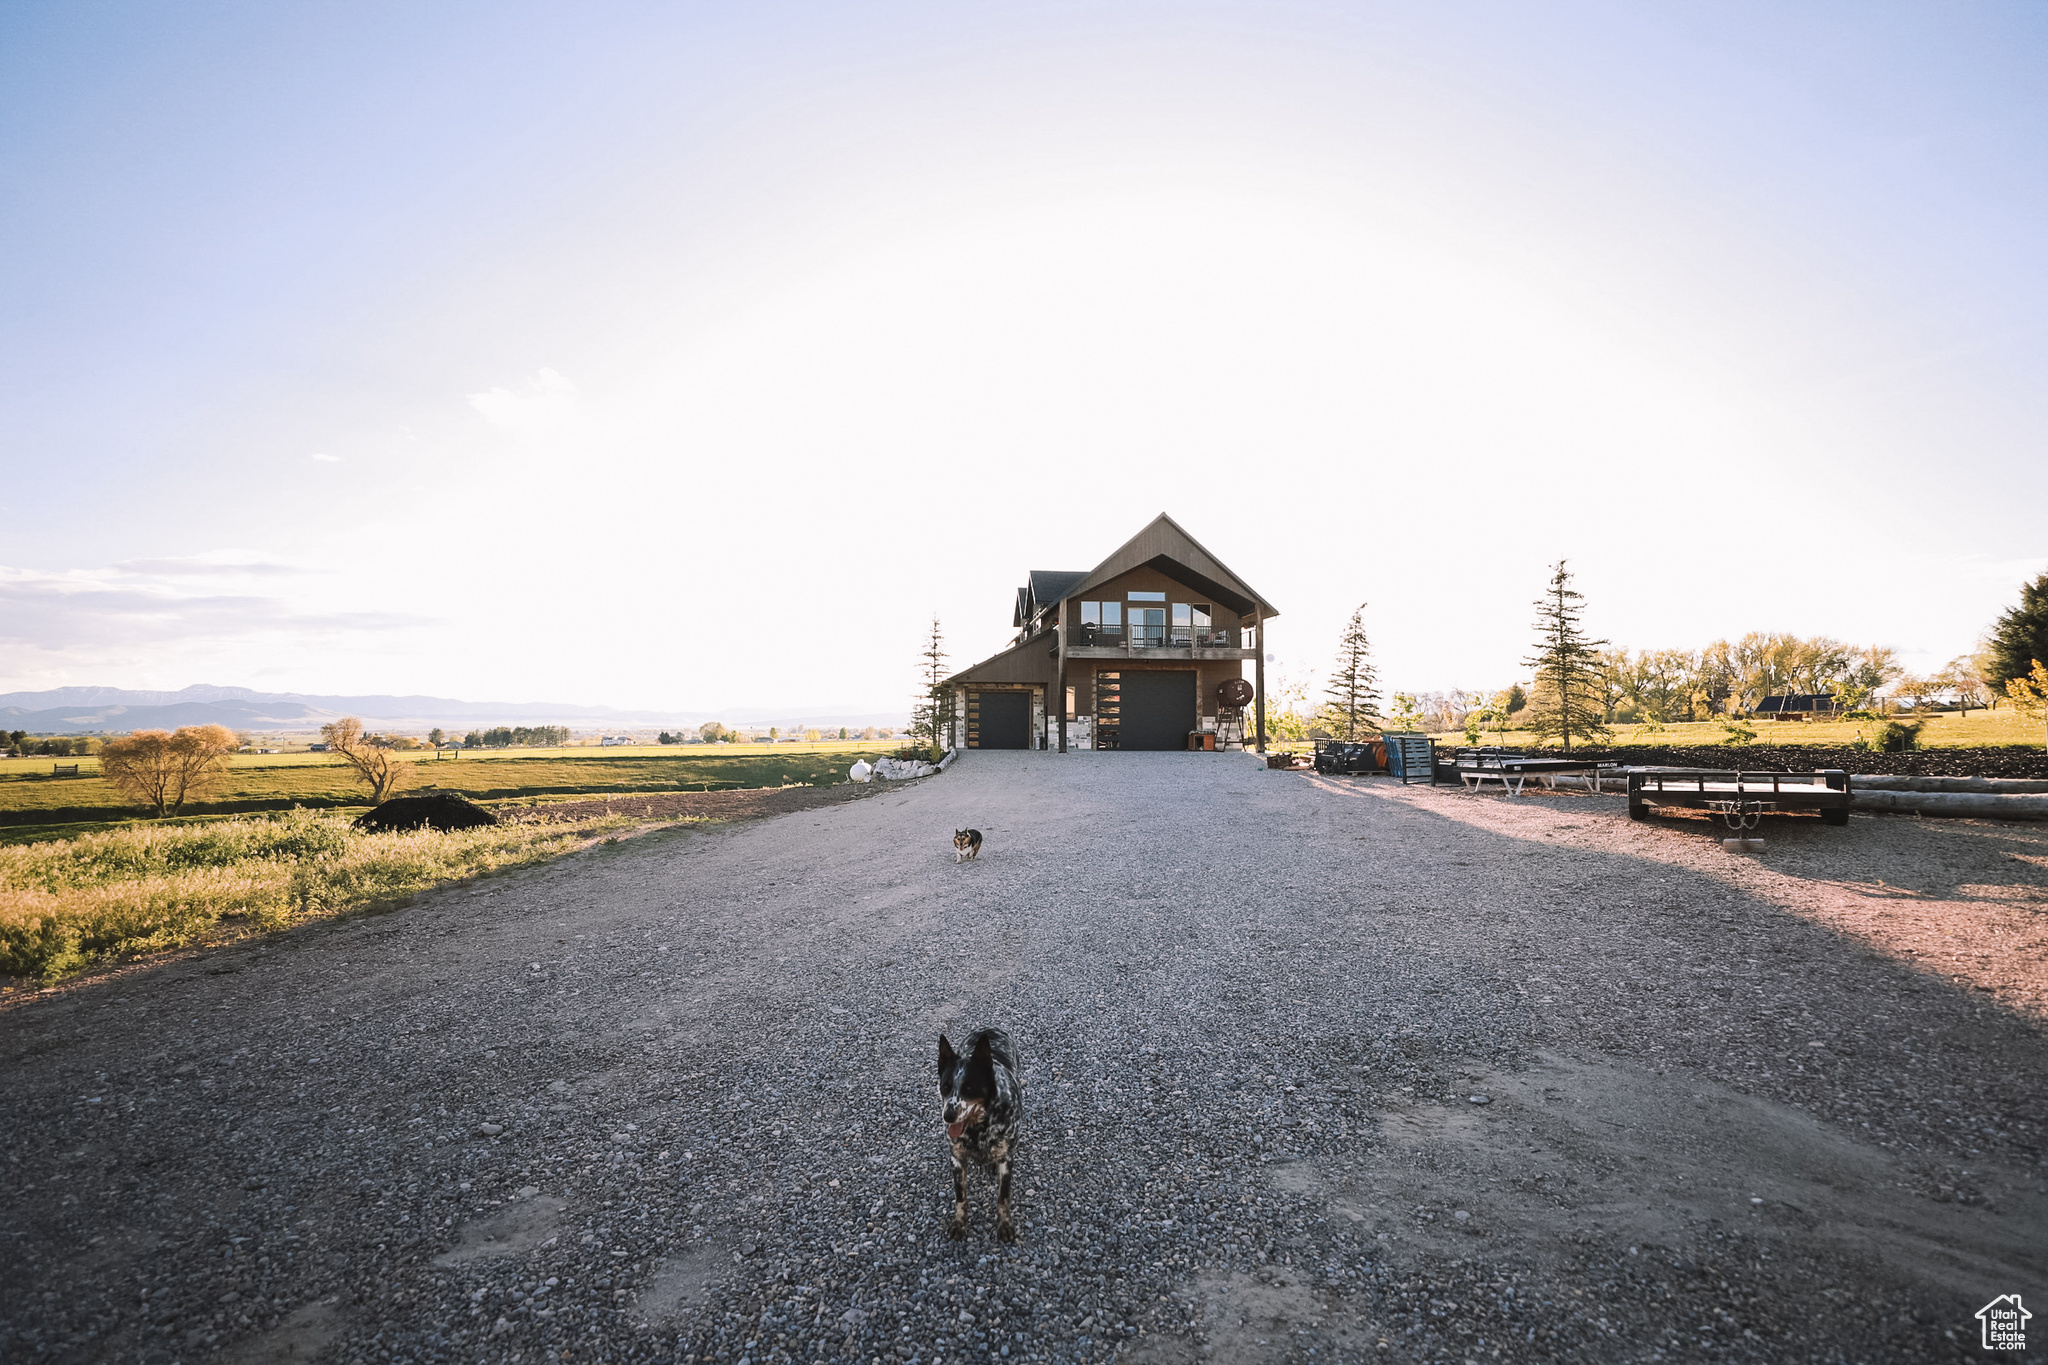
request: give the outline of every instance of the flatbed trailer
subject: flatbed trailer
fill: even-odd
[[[1763,813],[1817,812],[1827,825],[1847,825],[1852,784],[1846,771],[1772,772],[1651,767],[1628,769],[1628,815],[1633,820],[1646,820],[1650,807],[1706,810],[1722,817],[1731,830],[1753,829]]]
[[[1554,790],[1554,778],[1560,775],[1577,775],[1585,777],[1593,791],[1603,791],[1605,778],[1620,776],[1620,766],[1612,761],[1532,757],[1510,753],[1471,753],[1460,750],[1453,769],[1467,789],[1477,791],[1489,780],[1499,781],[1509,795],[1519,795],[1527,777],[1536,777]]]

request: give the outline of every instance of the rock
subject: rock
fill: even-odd
[[[1480,1094],[1474,1094],[1467,1097],[1470,1104],[1482,1106],[1490,1104],[1492,1101],[1490,1095]]]
[[[531,1185],[527,1185],[519,1188],[517,1192],[520,1198],[531,1198],[539,1194],[539,1187]]]
[[[388,832],[414,830],[424,827],[445,831],[496,825],[499,821],[493,813],[469,799],[454,793],[434,793],[424,795],[400,797],[386,801],[357,819],[351,827],[364,832]]]
[[[1455,1221],[1462,1222],[1469,1221],[1471,1216],[1469,1212],[1463,1209],[1454,1211],[1452,1216]]]
[[[478,1131],[480,1135],[488,1137],[496,1137],[505,1131],[502,1125],[487,1122],[479,1125]]]
[[[874,767],[863,760],[858,760],[850,767],[848,775],[851,780],[858,783],[865,783],[869,781],[874,772]]]
[[[868,1315],[864,1310],[856,1307],[849,1309],[840,1315],[839,1322],[850,1325],[856,1325],[865,1321]]]
[[[550,1082],[548,1089],[550,1093],[560,1094],[567,1093],[570,1088],[566,1082],[558,1079]]]

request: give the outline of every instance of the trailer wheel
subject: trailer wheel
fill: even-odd
[[[1647,805],[1640,803],[1631,803],[1628,808],[1628,815],[1631,820],[1638,821],[1643,821],[1647,819]]]
[[[1825,808],[1821,812],[1824,823],[1833,826],[1846,826],[1849,822],[1849,810],[1845,807]]]

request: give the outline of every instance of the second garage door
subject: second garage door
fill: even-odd
[[[1125,669],[1121,681],[1121,748],[1128,750],[1185,750],[1189,732],[1196,728],[1197,675],[1194,671]]]

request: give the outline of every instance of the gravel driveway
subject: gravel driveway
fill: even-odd
[[[0,1360],[520,1361],[1419,1360],[1928,1360],[1977,1358],[1977,1308],[2013,1291],[2044,1312],[2047,830],[1890,817],[1785,823],[1761,858],[1725,854],[1697,822],[1628,823],[1618,797],[1503,797],[1267,771],[1248,755],[983,753],[932,780],[749,824],[669,830],[431,896],[400,912],[324,925],[22,1003],[0,1017],[6,1199],[0,1234]],[[1015,1248],[993,1240],[993,1187],[979,1179],[967,1241],[946,1238],[951,1193],[934,1080],[935,1035],[994,1022],[1017,1038],[1028,1078]],[[981,861],[955,866],[949,835],[972,824],[989,836]]]

